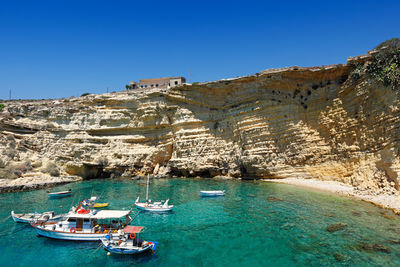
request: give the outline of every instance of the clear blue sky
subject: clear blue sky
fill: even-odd
[[[138,1],[62,0],[40,1],[0,0],[0,99],[8,99],[11,88],[13,98],[53,98],[79,96],[83,93],[101,93],[114,90],[122,90],[129,81],[144,78],[172,76],[186,76],[191,70],[191,81],[208,81],[257,73],[263,69],[290,66],[309,66],[345,63],[347,57],[363,54],[385,40],[400,36],[400,1],[270,1],[178,1]]]

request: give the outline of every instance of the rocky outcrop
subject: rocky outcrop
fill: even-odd
[[[356,63],[367,64],[372,55],[351,59],[351,64],[308,68],[295,67],[262,71],[256,75],[193,85],[187,85],[167,90],[139,90],[56,100],[26,101],[7,101],[0,118],[0,177],[13,178],[35,173],[48,173],[47,162],[55,163],[61,175],[76,175],[84,178],[138,175],[144,174],[211,177],[219,175],[240,178],[275,178],[298,177],[337,181],[352,185],[362,192],[387,193],[397,193],[399,186],[398,176],[400,171],[399,148],[400,105],[397,92],[372,79],[363,77],[355,82],[348,78]]]

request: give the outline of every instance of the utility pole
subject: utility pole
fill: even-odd
[[[189,77],[188,81],[190,84],[191,80],[191,72],[189,68],[189,75],[188,79]]]
[[[107,94],[109,92],[109,88],[107,86]]]
[[[11,90],[10,88],[9,95],[9,100],[11,100]]]

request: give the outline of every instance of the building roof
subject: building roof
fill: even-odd
[[[130,214],[130,210],[98,210],[100,211],[94,210],[96,211],[85,214],[79,214],[74,212],[70,213],[67,215],[68,217],[77,218],[98,219],[104,219],[121,218],[126,216]]]
[[[178,79],[184,79],[186,78],[179,76],[181,77],[165,77],[157,78],[145,79],[141,79],[138,81],[143,82],[155,81],[162,80]]]

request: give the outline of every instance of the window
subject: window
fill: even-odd
[[[86,223],[89,222],[89,219],[84,219],[85,224]]]
[[[76,218],[70,218],[69,217],[68,222],[76,222]]]
[[[145,85],[145,89],[146,88],[149,86]]]
[[[156,87],[160,86],[158,85],[160,84],[156,84]]]
[[[178,81],[175,81],[175,85],[178,85]]]

